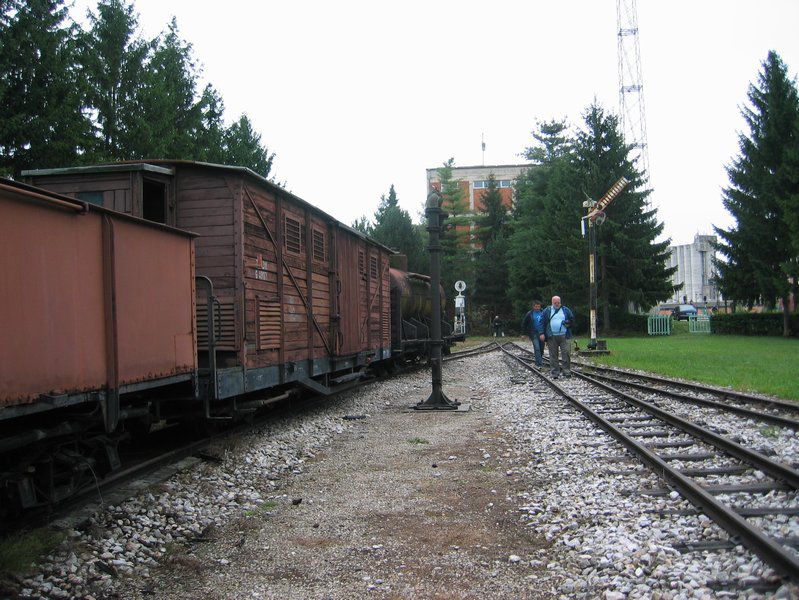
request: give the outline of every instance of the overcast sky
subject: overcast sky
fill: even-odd
[[[519,154],[532,143],[531,132],[538,121],[564,118],[580,126],[584,110],[595,98],[608,111],[618,112],[617,8],[615,0],[509,1],[356,1],[134,0],[143,35],[153,38],[176,16],[181,36],[192,44],[204,78],[223,95],[228,122],[246,112],[276,158],[272,174],[292,192],[348,224],[365,213],[371,217],[381,196],[394,184],[401,204],[416,221],[426,194],[425,171],[454,156],[456,166],[482,165],[481,134],[486,138],[485,165],[525,163]],[[721,204],[721,189],[727,185],[725,167],[738,152],[737,133],[745,127],[739,112],[769,50],[777,50],[794,78],[799,68],[799,1],[671,0],[638,2],[638,22],[653,203],[673,244],[690,243],[696,233],[712,233],[712,224],[727,227],[733,222]],[[76,0],[75,11],[82,13],[96,2]]]

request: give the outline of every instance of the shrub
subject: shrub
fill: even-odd
[[[762,313],[743,313],[739,313],[714,315],[711,322],[713,332],[719,334],[765,336],[782,336],[783,328],[783,314],[778,312]],[[799,314],[790,314],[789,319],[789,332],[791,336],[799,336]]]
[[[613,333],[647,334],[647,323],[648,315],[644,314],[634,314],[621,311],[612,311],[610,315],[611,328]]]

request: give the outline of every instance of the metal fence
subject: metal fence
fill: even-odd
[[[691,315],[689,318],[689,333],[702,333],[711,334],[711,318],[707,315]]]
[[[671,315],[650,315],[647,320],[648,335],[671,335]]]

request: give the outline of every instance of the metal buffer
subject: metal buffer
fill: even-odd
[[[446,216],[441,207],[442,197],[436,190],[432,190],[427,197],[425,212],[427,220],[427,230],[429,234],[430,272],[431,316],[432,320],[430,346],[430,362],[432,369],[432,392],[426,401],[418,403],[414,408],[418,410],[458,410],[460,403],[450,400],[444,393],[442,389],[442,354],[440,276],[441,247],[440,242],[441,222]]]
[[[629,182],[625,177],[621,177],[602,197],[599,201],[587,200],[582,205],[588,209],[588,214],[582,219],[583,229],[583,235],[585,235],[585,222],[588,221],[589,255],[590,309],[590,332],[591,338],[588,344],[589,353],[608,353],[605,340],[597,340],[597,252],[596,227],[605,221],[605,209],[621,192]]]

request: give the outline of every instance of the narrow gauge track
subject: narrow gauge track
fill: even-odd
[[[542,374],[526,360],[510,351],[506,344],[500,347],[505,354],[542,378],[556,391],[617,440],[694,505],[783,576],[799,583],[799,555],[783,540],[770,535],[746,518],[799,514],[797,491],[799,487],[799,471],[773,460],[722,436],[589,376],[574,372],[576,376],[592,386],[591,391],[581,390],[570,383],[562,385]],[[775,490],[785,491],[789,499],[785,506],[743,509],[717,499],[716,495],[733,495],[737,493],[766,493]],[[739,477],[734,482],[722,485],[702,484],[702,479],[720,476]]]
[[[718,398],[722,402],[731,406],[736,402],[740,405],[756,405],[764,408],[784,411],[787,414],[799,415],[799,403],[757,396],[727,389],[646,374],[641,374],[614,368],[601,366],[579,361],[572,361],[572,365],[579,365],[582,371],[598,379],[614,381],[642,389],[654,390],[660,392],[662,386],[673,389],[678,388]],[[704,399],[682,394],[673,394],[696,402]],[[663,393],[673,393],[665,389]]]
[[[623,386],[652,394],[658,394],[680,401],[732,413],[758,421],[789,428],[799,431],[799,404],[791,402],[754,396],[742,393],[661,377],[637,374],[621,370],[596,366],[581,362],[572,361],[572,367],[580,365],[579,371],[572,368],[572,372],[581,374],[606,383]],[[680,388],[702,393],[705,398],[676,391]],[[512,344],[515,349],[532,357],[532,352],[516,344]],[[715,400],[705,396],[716,396]],[[747,408],[755,405],[759,409]]]
[[[164,448],[156,452],[151,451],[141,452],[132,450],[139,457],[128,466],[112,473],[88,486],[47,510],[34,511],[16,520],[9,526],[3,525],[2,530],[3,535],[18,531],[42,526],[67,516],[94,502],[103,502],[103,498],[116,489],[138,479],[143,479],[164,467],[195,455],[206,460],[214,460],[206,452],[212,442],[226,437],[240,434],[261,425],[269,419],[289,411],[301,418],[302,412],[330,399],[331,396],[312,395],[297,399],[284,401],[278,411],[262,411],[255,419],[245,422],[211,435],[196,437],[188,440],[186,435],[172,437],[181,443],[158,444]],[[499,346],[495,341],[484,345],[448,355],[443,357],[444,361],[456,360],[498,350]],[[334,396],[358,387],[362,387],[383,379],[372,377],[345,387],[336,392]],[[396,373],[408,372],[429,367],[425,362],[398,369]]]
[[[487,344],[473,348],[468,349],[458,352],[452,353],[443,357],[443,362],[474,356],[485,353],[498,350],[500,346],[497,342],[489,342]]]
[[[206,435],[179,433],[173,433],[176,426],[150,434],[147,439],[163,433],[169,438],[150,445],[150,449],[141,450],[131,449],[130,454],[135,457],[128,466],[96,480],[69,497],[49,507],[23,514],[11,523],[1,523],[0,532],[3,536],[23,530],[41,527],[70,515],[95,502],[103,503],[104,496],[133,481],[143,479],[162,468],[193,456],[206,460],[217,460],[206,452],[212,442],[245,433],[252,429],[263,425],[271,419],[291,414],[300,419],[304,412],[342,393],[380,381],[381,378],[373,377],[343,386],[331,395],[325,396],[315,394],[290,398],[267,404],[250,418]]]

